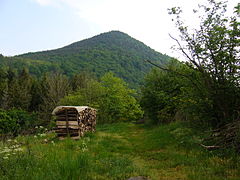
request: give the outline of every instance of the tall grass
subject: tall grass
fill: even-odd
[[[203,149],[198,145],[203,135],[187,127],[183,124],[179,122],[157,127],[130,124],[124,123],[99,126],[95,134],[90,133],[80,140],[75,140],[67,139],[60,141],[54,137],[54,134],[48,134],[43,137],[40,136],[36,137],[32,136],[18,137],[15,141],[0,143],[0,175],[1,179],[28,179],[32,180],[53,179],[61,179],[65,180],[74,179],[89,180],[94,179],[98,180],[115,179],[123,180],[133,176],[145,176],[153,179],[203,179],[240,179],[240,157],[230,150],[226,151],[210,152]],[[14,148],[20,148],[22,151],[15,151]],[[15,147],[8,151],[6,147],[10,148]]]

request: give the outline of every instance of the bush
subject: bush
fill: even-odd
[[[175,114],[181,114],[181,120],[189,120],[196,124],[201,125],[205,124],[207,125],[214,121],[213,116],[213,111],[211,98],[205,87],[202,79],[198,72],[188,67],[184,64],[173,60],[167,67],[169,71],[162,71],[158,69],[153,69],[145,78],[144,86],[142,88],[142,93],[141,104],[147,116],[152,122],[156,124],[163,123],[167,123],[173,121],[177,118]]]
[[[31,114],[23,110],[15,109],[13,109],[8,111],[0,110],[0,133],[3,134],[8,134],[10,133],[14,135],[15,136],[22,132],[22,131],[27,130],[35,126],[37,122],[37,118],[36,114]]]
[[[24,130],[28,130],[27,129],[35,127],[35,126],[37,123],[37,115],[34,113],[30,113],[26,111],[18,109],[13,109],[9,111],[8,110],[8,115],[13,119],[15,119],[19,127],[18,129],[18,133],[20,133]]]
[[[0,111],[0,134],[2,134],[13,133],[17,131],[18,128],[19,130],[19,126],[16,120],[16,119],[13,118],[6,113],[8,112]]]

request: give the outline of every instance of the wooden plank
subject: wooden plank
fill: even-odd
[[[77,118],[77,114],[68,114],[68,117],[72,117]],[[57,115],[57,117],[64,118],[66,118],[65,114],[61,114],[63,115]]]
[[[64,125],[58,125],[57,128],[68,129],[68,131],[71,129],[79,129],[79,126],[75,126],[71,125],[68,126]]]
[[[80,136],[74,136],[72,137],[70,138],[76,140],[80,139]]]
[[[69,120],[73,120],[77,121],[77,118],[75,117],[57,117],[56,120],[59,121],[57,120],[63,121],[67,121],[67,118]]]
[[[69,134],[70,138],[72,136],[78,136],[79,135],[78,131],[76,134],[76,132],[74,133],[69,133],[71,134],[65,133],[59,133],[56,135],[61,136],[68,136]]]
[[[67,132],[66,129],[67,128],[60,128],[55,131],[56,132],[58,133],[59,132]],[[69,129],[69,132],[78,132],[79,129]]]
[[[76,114],[79,113],[75,110],[67,110],[67,113],[70,114]]]
[[[56,121],[56,125],[59,126],[65,125],[66,127],[67,122],[65,121]],[[71,126],[71,125],[78,126],[78,121],[68,121],[68,125]]]
[[[65,110],[66,122],[66,128],[69,135],[69,122],[67,121],[69,121],[67,113],[67,110]]]
[[[55,131],[57,133],[67,133],[66,128],[61,128]],[[79,129],[69,129],[70,134],[71,133],[75,133],[76,131],[76,133],[79,132]]]

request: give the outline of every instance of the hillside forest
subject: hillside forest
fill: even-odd
[[[124,33],[117,31],[112,31],[54,50],[24,54],[13,57],[0,56],[0,139],[0,176],[4,179],[60,179],[116,179],[127,179],[134,176],[149,179],[240,179],[240,73],[240,31],[239,12],[240,4],[236,5],[232,17],[226,17],[226,3],[209,0],[207,5],[200,6],[194,13],[200,13],[201,19],[198,29],[193,30],[188,27],[182,17],[182,11],[180,7],[169,8],[169,15],[173,17],[173,21],[180,34],[179,38],[171,36],[172,40],[176,42],[177,48],[187,59],[183,62],[157,52]],[[55,120],[51,113],[54,108],[61,105],[78,106],[89,106],[97,109],[97,133],[90,133],[78,141],[67,139],[59,141],[54,134]],[[44,173],[50,168],[53,170],[48,174]]]

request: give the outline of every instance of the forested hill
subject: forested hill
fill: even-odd
[[[111,71],[115,73],[120,77],[127,81],[132,86],[139,85],[146,73],[150,70],[151,66],[144,60],[148,59],[156,62],[160,64],[166,63],[170,58],[170,57],[155,51],[141,42],[124,33],[117,31],[113,31],[104,33],[88,39],[77,42],[59,49],[32,53],[23,54],[15,57],[15,58],[19,59],[18,62],[12,61],[18,64],[19,62],[24,63],[24,59],[29,59],[25,61],[27,66],[31,66],[30,72],[33,74],[39,74],[39,67],[42,71],[57,70],[70,76],[81,71],[87,71],[92,72],[98,76],[102,76],[105,72]],[[34,62],[36,66],[32,66]],[[36,59],[36,62],[32,61]]]

